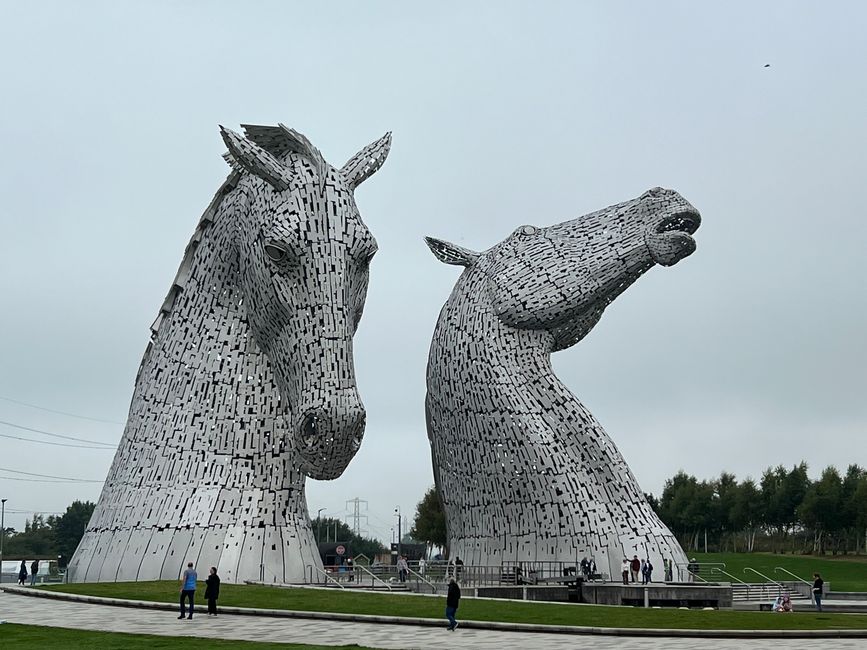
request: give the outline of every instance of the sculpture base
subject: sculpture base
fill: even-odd
[[[239,583],[250,580],[272,583],[304,583],[323,565],[310,530],[287,526],[278,527],[212,526],[205,527],[87,531],[67,569],[67,582],[102,582],[168,580],[179,579],[188,562],[193,562],[203,580],[211,566],[217,567],[222,582]]]

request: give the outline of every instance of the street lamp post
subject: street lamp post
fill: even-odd
[[[3,550],[3,545],[5,537],[5,504],[8,499],[4,498],[0,500],[0,582],[2,582],[2,572]]]
[[[397,539],[398,551],[398,556],[402,556],[401,536],[402,538],[401,529],[401,524],[402,520],[400,508],[399,506],[395,508],[395,514],[398,519],[398,535]]]
[[[317,534],[316,536],[317,544],[321,543],[321,513],[328,508],[320,508],[317,512]]]

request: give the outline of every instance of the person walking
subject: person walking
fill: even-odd
[[[652,582],[652,577],[653,565],[648,557],[644,566],[644,584],[648,584]]]
[[[456,619],[456,614],[461,596],[461,589],[453,576],[449,581],[447,596],[445,615],[449,622],[447,629],[452,632],[457,628],[459,623]]]
[[[194,598],[197,579],[197,575],[192,562],[188,562],[187,568],[184,572],[180,582],[180,613],[178,620],[186,618],[191,620],[194,612]],[[189,600],[189,614],[186,616],[185,603],[186,598]]]
[[[631,582],[637,582],[639,573],[641,566],[641,562],[635,554],[630,564],[631,574]]]
[[[397,561],[397,567],[399,579],[401,583],[405,583],[408,573],[408,564],[405,556],[400,556]]]
[[[211,567],[209,575],[205,582],[206,584],[205,597],[207,601],[208,613],[209,616],[217,616],[217,611],[216,604],[219,596],[220,582],[216,567]]]
[[[822,608],[823,588],[824,582],[819,573],[813,573],[814,581],[812,591],[813,596],[817,610],[817,611],[821,612]]]
[[[623,585],[627,585],[629,583],[629,579],[630,563],[625,557],[622,563],[621,572]]]
[[[22,559],[19,570],[18,579],[18,585],[24,586],[28,575],[25,561]]]
[[[36,582],[37,575],[39,570],[39,560],[34,560],[30,566],[31,572],[30,576],[32,581],[30,582],[31,586],[35,586]]]
[[[459,556],[456,556],[455,563],[455,571],[456,579],[459,580],[461,579],[463,570],[464,563]]]

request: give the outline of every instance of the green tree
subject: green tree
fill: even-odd
[[[446,557],[448,557],[448,544],[445,515],[436,487],[432,486],[425,494],[418,504],[410,533],[412,537],[425,543],[430,547],[436,546],[443,549]]]
[[[843,525],[843,516],[841,511],[842,493],[842,480],[837,470],[831,466],[824,470],[820,479],[810,486],[799,509],[800,516],[805,526],[813,531],[813,551],[820,554],[824,553],[828,537],[834,537]]]
[[[40,514],[34,514],[32,518],[26,521],[24,531],[7,536],[4,545],[4,556],[11,557],[18,556],[24,558],[56,556],[56,547],[55,528],[58,518],[54,516],[45,517]]]
[[[89,501],[84,502],[76,500],[68,507],[63,515],[58,518],[55,528],[57,554],[62,557],[64,563],[70,560],[83,536],[96,504]]]
[[[854,505],[853,509],[854,513],[854,525],[860,535],[863,535],[864,548],[867,550],[867,472],[859,480],[852,498]]]
[[[744,541],[747,552],[753,552],[757,534],[761,526],[763,515],[763,510],[760,491],[753,480],[748,478],[739,485],[729,515],[729,519],[732,530],[741,532],[744,537]]]
[[[726,551],[723,547],[730,541],[734,542],[733,536],[736,531],[731,525],[731,514],[736,502],[739,488],[735,475],[723,471],[719,478],[715,481],[714,490],[717,499],[714,511],[715,520],[713,528],[719,531],[720,541],[720,551]]]
[[[855,464],[851,464],[847,469],[846,473],[842,480],[841,509],[842,507],[844,553],[849,551],[851,541],[856,553],[860,550],[863,529],[860,525],[859,516],[858,487],[867,473],[865,469]]]
[[[317,543],[341,542],[349,546],[353,555],[363,554],[371,560],[377,555],[387,550],[379,540],[358,535],[344,522],[334,517],[312,519],[311,523]]]

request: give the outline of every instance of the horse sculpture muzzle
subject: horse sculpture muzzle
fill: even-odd
[[[364,432],[366,420],[366,412],[355,389],[348,389],[339,393],[327,402],[314,406],[302,409],[291,425],[292,435],[296,442],[300,469],[310,477],[319,480],[328,480],[336,478],[341,475],[360,447]]]
[[[698,228],[701,222],[700,214],[693,208],[683,206],[671,214],[664,216],[645,230],[645,243],[654,262],[663,266],[672,266],[682,259],[692,254],[696,249],[696,243],[692,236]]]

